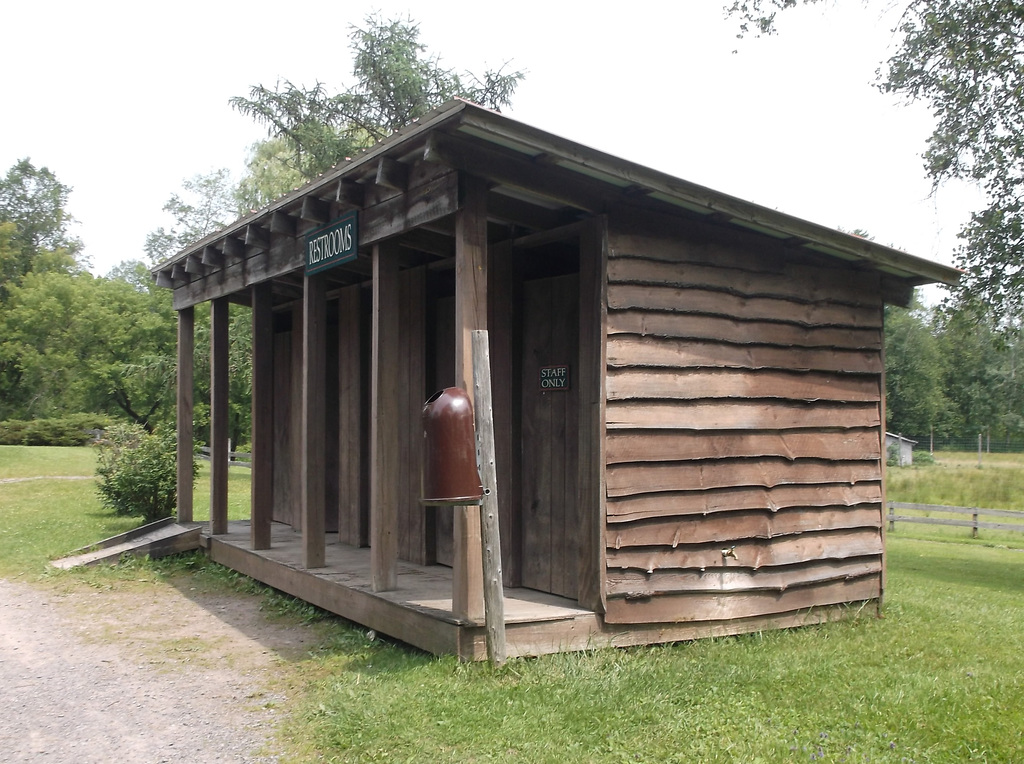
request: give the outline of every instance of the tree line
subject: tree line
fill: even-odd
[[[887,306],[884,329],[886,358],[887,429],[919,439],[935,436],[936,441],[973,439],[981,432],[994,444],[1024,446],[1024,386],[1019,368],[1024,359],[1024,340],[1019,332],[1003,324],[998,324],[974,303],[948,304],[929,307],[918,305],[909,310]]]
[[[271,86],[255,85],[247,95],[231,99],[231,106],[267,128],[267,138],[251,148],[244,177],[236,184],[226,169],[189,178],[163,207],[174,222],[148,234],[140,258],[121,263],[101,278],[90,274],[81,242],[71,236],[67,200],[71,191],[48,168],[35,166],[28,157],[14,164],[0,182],[0,421],[64,417],[77,412],[94,412],[135,423],[150,431],[173,424],[176,351],[176,321],[169,290],[154,287],[148,268],[255,208],[259,208],[454,97],[461,97],[496,110],[508,105],[525,72],[503,68],[478,74],[448,68],[420,42],[418,25],[410,19],[385,19],[374,14],[350,29],[353,86],[336,92],[320,81],[309,87],[282,80]],[[251,327],[247,308],[231,305],[229,435],[236,444],[249,440],[251,392]],[[208,435],[209,365],[209,316],[200,311],[196,314],[196,434],[201,441]]]
[[[175,223],[152,231],[138,260],[124,262],[102,277],[90,275],[81,242],[69,234],[68,188],[48,169],[23,158],[9,169],[0,184],[0,420],[57,417],[76,412],[95,412],[136,423],[150,430],[173,423],[176,330],[170,290],[154,288],[147,269],[248,211],[260,207],[454,96],[463,97],[496,109],[508,104],[525,73],[503,69],[478,75],[447,69],[421,42],[414,22],[370,17],[350,31],[354,85],[337,93],[319,81],[310,87],[282,80],[231,100],[231,106],[267,127],[267,138],[252,147],[244,176],[236,184],[225,169],[186,180],[164,207]],[[939,123],[929,143],[926,169],[937,182],[944,177],[975,177],[989,193],[992,208],[978,213],[964,233],[965,245],[957,255],[968,272],[964,285],[940,307],[886,310],[887,428],[907,434],[971,435],[982,430],[1003,439],[1024,438],[1024,392],[1015,369],[1021,353],[1020,319],[1024,253],[1015,178],[1024,174],[1024,132],[1000,116],[998,134],[975,128],[970,144],[949,125],[957,113],[968,126],[996,116],[976,109],[1019,108],[1023,89],[1003,93],[1008,66],[1024,76],[1024,55],[1016,55],[1023,37],[1024,6],[992,0],[909,2],[901,26],[905,42],[881,76],[880,88],[935,102]],[[237,443],[249,440],[251,339],[248,310],[232,305],[231,347],[230,436]],[[197,437],[204,438],[207,428],[209,317],[199,311],[196,331]],[[749,0],[729,9],[761,33],[774,31],[775,13],[798,4],[798,0]],[[940,30],[949,27],[953,40],[970,31],[968,50],[942,59],[946,86],[914,68],[939,71],[933,58],[942,52]],[[985,72],[987,87],[979,96],[963,79],[970,73]],[[1013,61],[1003,60],[992,47],[1001,44]]]

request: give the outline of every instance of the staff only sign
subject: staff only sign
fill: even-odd
[[[358,254],[358,228],[357,211],[353,210],[339,219],[308,234],[305,241],[305,275],[311,275],[355,259]]]

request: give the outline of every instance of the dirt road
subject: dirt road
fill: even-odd
[[[103,591],[73,580],[40,588],[0,579],[0,759],[6,762],[46,762],[84,764],[91,762],[277,762],[273,732],[287,704],[279,678],[282,665],[305,654],[311,637],[307,627],[271,623],[259,610],[259,598],[242,595],[211,594],[152,582],[119,582]]]

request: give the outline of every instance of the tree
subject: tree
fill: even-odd
[[[885,340],[886,408],[886,424],[888,428],[899,432],[918,435],[929,432],[933,427],[943,434],[949,418],[949,406],[943,387],[945,377],[939,341],[934,332],[930,312],[917,305],[912,311],[886,305],[884,331]]]
[[[0,302],[5,301],[10,286],[19,282],[27,273],[47,271],[71,272],[77,268],[76,257],[81,251],[81,242],[69,234],[69,226],[73,222],[65,207],[71,189],[59,182],[54,174],[46,167],[37,168],[26,158],[15,163],[0,181],[0,226],[4,227],[0,239]]]
[[[1022,401],[1021,389],[1013,368],[1016,345],[1004,327],[997,326],[988,313],[972,302],[938,313],[938,342],[945,366],[943,387],[950,402],[954,429],[965,436],[984,431],[996,436],[1019,437],[1022,433],[1019,423]]]
[[[320,81],[308,88],[283,79],[270,88],[260,84],[251,89],[248,97],[231,98],[234,108],[267,126],[271,140],[280,140],[287,151],[278,160],[304,179],[312,179],[345,158],[385,137],[453,97],[462,97],[495,110],[507,105],[525,72],[487,71],[481,77],[442,67],[439,56],[427,54],[427,49],[419,40],[419,26],[410,20],[384,20],[377,16],[368,16],[364,28],[352,26],[350,36],[355,85],[340,93],[333,93]],[[276,189],[278,195],[288,187]]]
[[[239,216],[239,211],[236,191],[228,169],[220,169],[205,175],[198,174],[182,182],[182,194],[173,193],[162,209],[174,218],[175,224],[170,228],[160,227],[148,235],[144,247],[148,259],[153,264],[163,261],[203,237],[220,229]]]
[[[239,206],[244,210],[255,210],[264,207],[285,192],[303,185],[306,181],[303,175],[291,165],[291,151],[287,142],[281,138],[272,138],[256,144],[252,147],[247,164],[247,172],[240,182],[235,193]]]
[[[174,348],[175,330],[169,293],[164,290],[144,291],[125,281],[96,278],[87,273],[31,273],[11,289],[9,302],[0,316],[0,367],[6,368],[0,418],[26,419],[58,416],[86,411],[118,414],[151,429],[162,416],[172,396]]]
[[[936,185],[952,177],[976,182],[986,193],[986,208],[975,213],[960,233],[963,243],[956,254],[959,263],[967,272],[962,285],[962,296],[990,306],[998,319],[1021,315],[1024,308],[1024,4],[1016,0],[905,0],[897,31],[902,38],[896,53],[879,69],[877,85],[881,90],[929,105],[937,121],[924,153],[926,171]],[[803,4],[817,3],[821,0],[736,0],[726,11],[739,17],[741,35],[753,29],[757,34],[774,34],[778,12]]]

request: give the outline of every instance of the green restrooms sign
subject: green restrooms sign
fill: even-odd
[[[311,275],[355,259],[358,253],[358,224],[357,211],[353,210],[342,217],[308,234],[305,240],[305,274]]]

